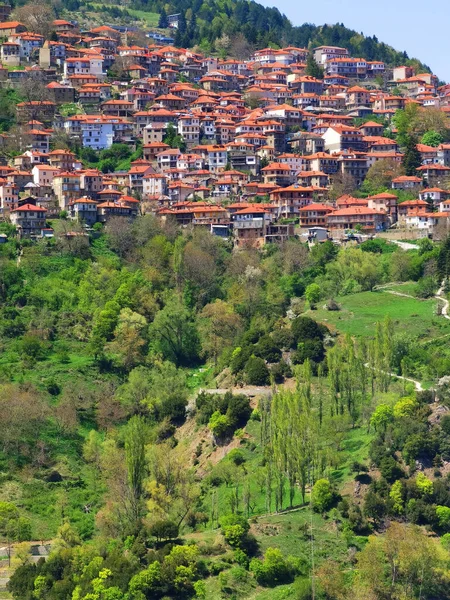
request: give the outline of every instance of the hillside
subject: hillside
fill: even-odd
[[[224,34],[234,40],[242,35],[252,48],[258,49],[269,46],[280,46],[313,47],[323,45],[333,45],[347,48],[352,56],[382,61],[391,66],[410,64],[416,67],[418,72],[428,72],[429,68],[416,58],[410,59],[406,52],[399,51],[378,40],[376,36],[367,36],[347,28],[342,24],[317,26],[307,23],[296,27],[276,7],[267,8],[253,1],[241,0],[211,0],[207,3],[200,0],[173,0],[167,3],[161,0],[137,1],[130,5],[119,2],[90,3],[83,0],[66,0],[61,4],[68,12],[63,12],[67,17],[75,11],[83,10],[98,11],[100,6],[113,17],[121,17],[121,22],[126,14],[142,24],[156,26],[161,13],[168,14],[182,13],[182,21],[176,42],[179,46],[188,47],[199,45],[208,51]],[[246,52],[246,48],[239,42],[234,49],[237,54]],[[146,14],[151,14],[151,19],[146,18]]]
[[[435,293],[441,274],[447,272],[450,241],[440,245],[425,240],[408,253],[379,240],[339,251],[331,242],[309,249],[297,240],[262,251],[231,252],[231,246],[203,231],[181,231],[148,215],[133,223],[114,221],[90,239],[67,240],[62,229],[55,239],[32,244],[11,239],[0,247],[1,346],[0,375],[1,430],[0,533],[3,543],[2,577],[15,600],[82,600],[221,599],[311,599],[336,600],[358,597],[448,600],[450,505],[450,398],[445,376],[450,365],[448,320],[436,312],[436,301],[421,298],[425,281]],[[47,561],[31,561],[29,540],[45,540],[53,546]],[[392,582],[390,546],[398,547],[398,577]],[[421,384],[438,388],[439,403],[432,392],[414,392]],[[12,544],[13,570],[7,570],[7,553]],[[405,284],[388,286],[400,273]],[[430,280],[429,272],[438,263],[440,271]],[[340,290],[336,303],[325,300]],[[402,289],[407,298],[390,293]]]

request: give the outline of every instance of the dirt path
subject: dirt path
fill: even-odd
[[[410,298],[415,299],[417,300],[418,298],[409,294],[398,292],[394,290],[383,289],[382,291],[389,294],[397,296]]]
[[[443,306],[441,315],[448,320],[450,320],[449,311],[449,301],[444,297],[445,279],[442,282],[441,286],[437,292],[435,296],[435,298],[439,300],[444,303],[444,306]]]
[[[414,384],[416,392],[417,391],[424,391],[424,389],[420,381],[405,377],[392,372],[387,372],[382,370],[378,371],[384,374],[389,374],[391,377]],[[366,362],[365,367],[372,370],[376,371],[378,370],[372,367],[367,363]]]
[[[406,250],[418,250],[418,246],[417,245],[406,242],[402,242],[397,240],[389,240],[393,243],[399,246],[401,249]]]

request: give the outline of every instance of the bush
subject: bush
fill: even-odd
[[[164,540],[168,540],[177,538],[179,533],[178,526],[173,522],[169,520],[159,520],[150,526],[149,531],[150,535],[154,537],[159,541]]]
[[[323,344],[321,340],[316,339],[314,340],[307,340],[298,344],[296,352],[292,356],[292,360],[293,364],[303,364],[307,359],[315,363],[319,363],[323,361],[325,357],[325,352]]]
[[[282,383],[286,377],[292,377],[292,371],[289,365],[282,359],[279,363],[272,366],[270,371],[273,378],[276,383]]]
[[[281,358],[282,354],[280,348],[276,344],[274,340],[269,335],[265,335],[260,339],[258,343],[255,347],[255,355],[261,358],[270,363],[274,363],[278,362]]]
[[[288,350],[293,347],[294,342],[294,338],[291,331],[287,328],[284,328],[273,331],[272,336],[273,341],[277,347],[283,350]]]
[[[322,340],[324,336],[322,330],[315,320],[308,317],[301,316],[296,318],[292,323],[291,327],[291,331],[294,339],[295,347],[299,342],[303,342],[307,340],[313,340],[317,339]]]
[[[224,398],[227,403],[226,414],[230,422],[231,428],[236,428],[245,426],[251,415],[252,411],[249,398],[243,394],[233,395],[231,393],[227,393]]]
[[[426,299],[434,296],[438,287],[434,278],[430,276],[428,276],[419,280],[419,281],[415,287],[415,294],[418,298],[422,298]]]
[[[239,466],[246,462],[246,460],[244,455],[242,451],[236,448],[235,448],[228,454],[228,458],[237,466]]]
[[[245,380],[247,384],[252,385],[268,385],[270,381],[270,376],[269,371],[263,359],[256,357],[252,356],[247,362],[245,366]]]
[[[250,569],[254,574],[256,579],[259,584],[267,587],[271,587],[282,584],[289,583],[293,581],[296,573],[295,569],[291,563],[284,558],[280,550],[276,548],[268,548],[265,553],[263,560],[253,559],[250,563]]]
[[[389,483],[392,483],[400,478],[404,477],[404,471],[396,460],[391,456],[387,456],[382,459],[379,466],[381,474]]]
[[[230,431],[230,422],[227,416],[221,414],[218,410],[212,414],[208,426],[212,432],[215,437],[222,439],[229,435]]]
[[[328,479],[319,479],[314,485],[312,489],[312,505],[313,509],[317,512],[322,513],[326,512],[331,506],[334,500],[334,493],[331,485]]]
[[[233,375],[237,375],[240,371],[244,370],[246,364],[252,354],[253,350],[253,346],[245,346],[241,347],[237,347],[233,352],[230,364],[230,368]]]
[[[436,509],[436,514],[439,521],[439,527],[445,531],[450,531],[450,508],[446,506],[437,506]]]

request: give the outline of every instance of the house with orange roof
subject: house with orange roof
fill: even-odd
[[[360,227],[364,232],[370,233],[385,230],[389,223],[388,215],[384,212],[370,208],[361,206],[353,206],[346,208],[340,208],[332,212],[327,215],[327,224],[329,228],[343,231],[350,230]]]
[[[10,211],[10,218],[11,222],[16,228],[20,237],[26,237],[26,238],[39,236],[46,225],[46,209],[32,204],[25,204]]]
[[[111,201],[105,201],[97,204],[97,222],[106,223],[112,218],[117,217],[123,217],[124,219],[131,220],[137,217],[139,210],[135,204],[130,204],[126,202],[118,201],[115,202]]]
[[[274,184],[281,187],[285,187],[290,185],[294,183],[295,179],[296,171],[289,166],[289,165],[278,162],[273,162],[268,165],[261,170],[265,184]]]
[[[61,210],[66,210],[70,201],[80,196],[80,176],[78,172],[70,171],[61,171],[54,175],[52,183],[53,192],[58,202],[58,204]]]
[[[329,176],[321,171],[301,171],[297,173],[297,180],[300,185],[305,186],[311,186],[324,189],[329,186]]]
[[[89,197],[84,196],[70,201],[67,207],[69,218],[78,222],[91,226],[97,222],[97,202]]]
[[[437,164],[426,164],[416,169],[419,175],[422,175],[423,179],[427,183],[429,187],[446,187],[447,184],[450,183],[450,168],[443,165]]]
[[[392,189],[400,189],[405,190],[418,189],[422,184],[422,178],[415,176],[408,176],[404,175],[406,176],[401,176],[397,177],[392,180]]]
[[[388,214],[391,220],[391,224],[397,221],[398,207],[398,199],[395,195],[386,192],[375,195],[367,197],[368,203],[368,207],[380,211],[384,212]]]
[[[366,143],[364,142],[362,132],[357,128],[344,125],[334,125],[327,128],[323,136],[322,136],[325,142],[325,149],[331,153],[339,152],[344,150],[361,151],[366,151]]]
[[[409,212],[404,218],[405,226],[409,229],[414,229],[419,231],[425,236],[432,234],[437,225],[443,222],[450,224],[450,212],[431,212],[417,209]]]
[[[27,31],[27,27],[21,23],[17,21],[8,21],[0,23],[0,37],[7,38],[12,35],[25,32]]]
[[[332,206],[321,203],[312,203],[299,209],[300,221],[300,225],[302,228],[319,227],[326,227],[327,223],[327,215],[331,213],[334,210]]]
[[[228,154],[226,148],[220,145],[213,144],[211,145],[199,145],[192,148],[191,151],[196,154],[202,157],[207,167],[211,173],[217,173],[225,170],[228,160]]]
[[[144,200],[151,199],[151,198],[163,196],[167,194],[167,176],[162,173],[150,173],[143,176],[142,183],[142,195]]]
[[[271,214],[266,209],[261,207],[257,203],[241,210],[237,210],[232,216],[233,232],[235,243],[237,247],[261,247],[264,243],[264,236],[268,225],[272,219]]]
[[[345,99],[346,108],[349,109],[355,108],[361,106],[370,106],[371,95],[369,90],[360,86],[353,86],[347,89]]]
[[[432,201],[434,205],[438,206],[437,205],[444,200],[446,200],[450,195],[450,191],[437,187],[428,187],[419,192],[419,199],[428,202]]]
[[[302,208],[312,203],[316,192],[315,188],[309,186],[291,185],[287,187],[280,187],[273,190],[270,194],[270,199],[272,203],[278,207],[280,216],[287,218],[298,217]]]
[[[384,126],[381,124],[374,121],[368,121],[359,127],[362,132],[364,136],[382,136],[384,131]]]
[[[400,222],[405,223],[405,217],[412,213],[423,212],[431,212],[431,204],[423,199],[419,199],[417,200],[410,200],[399,203],[397,208],[398,212],[398,218]]]

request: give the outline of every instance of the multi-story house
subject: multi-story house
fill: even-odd
[[[183,138],[188,147],[198,145],[200,137],[200,118],[196,115],[181,115],[178,120],[178,132]]]
[[[52,185],[54,194],[57,199],[59,206],[61,210],[66,210],[70,202],[80,196],[80,175],[74,172],[64,171],[54,176]]]
[[[20,237],[34,237],[39,236],[46,225],[46,217],[47,209],[31,204],[24,204],[23,206],[13,209],[10,214],[11,223],[16,227]]]
[[[83,197],[70,201],[67,207],[69,218],[85,224],[91,226],[97,221],[97,202],[87,197]]]

